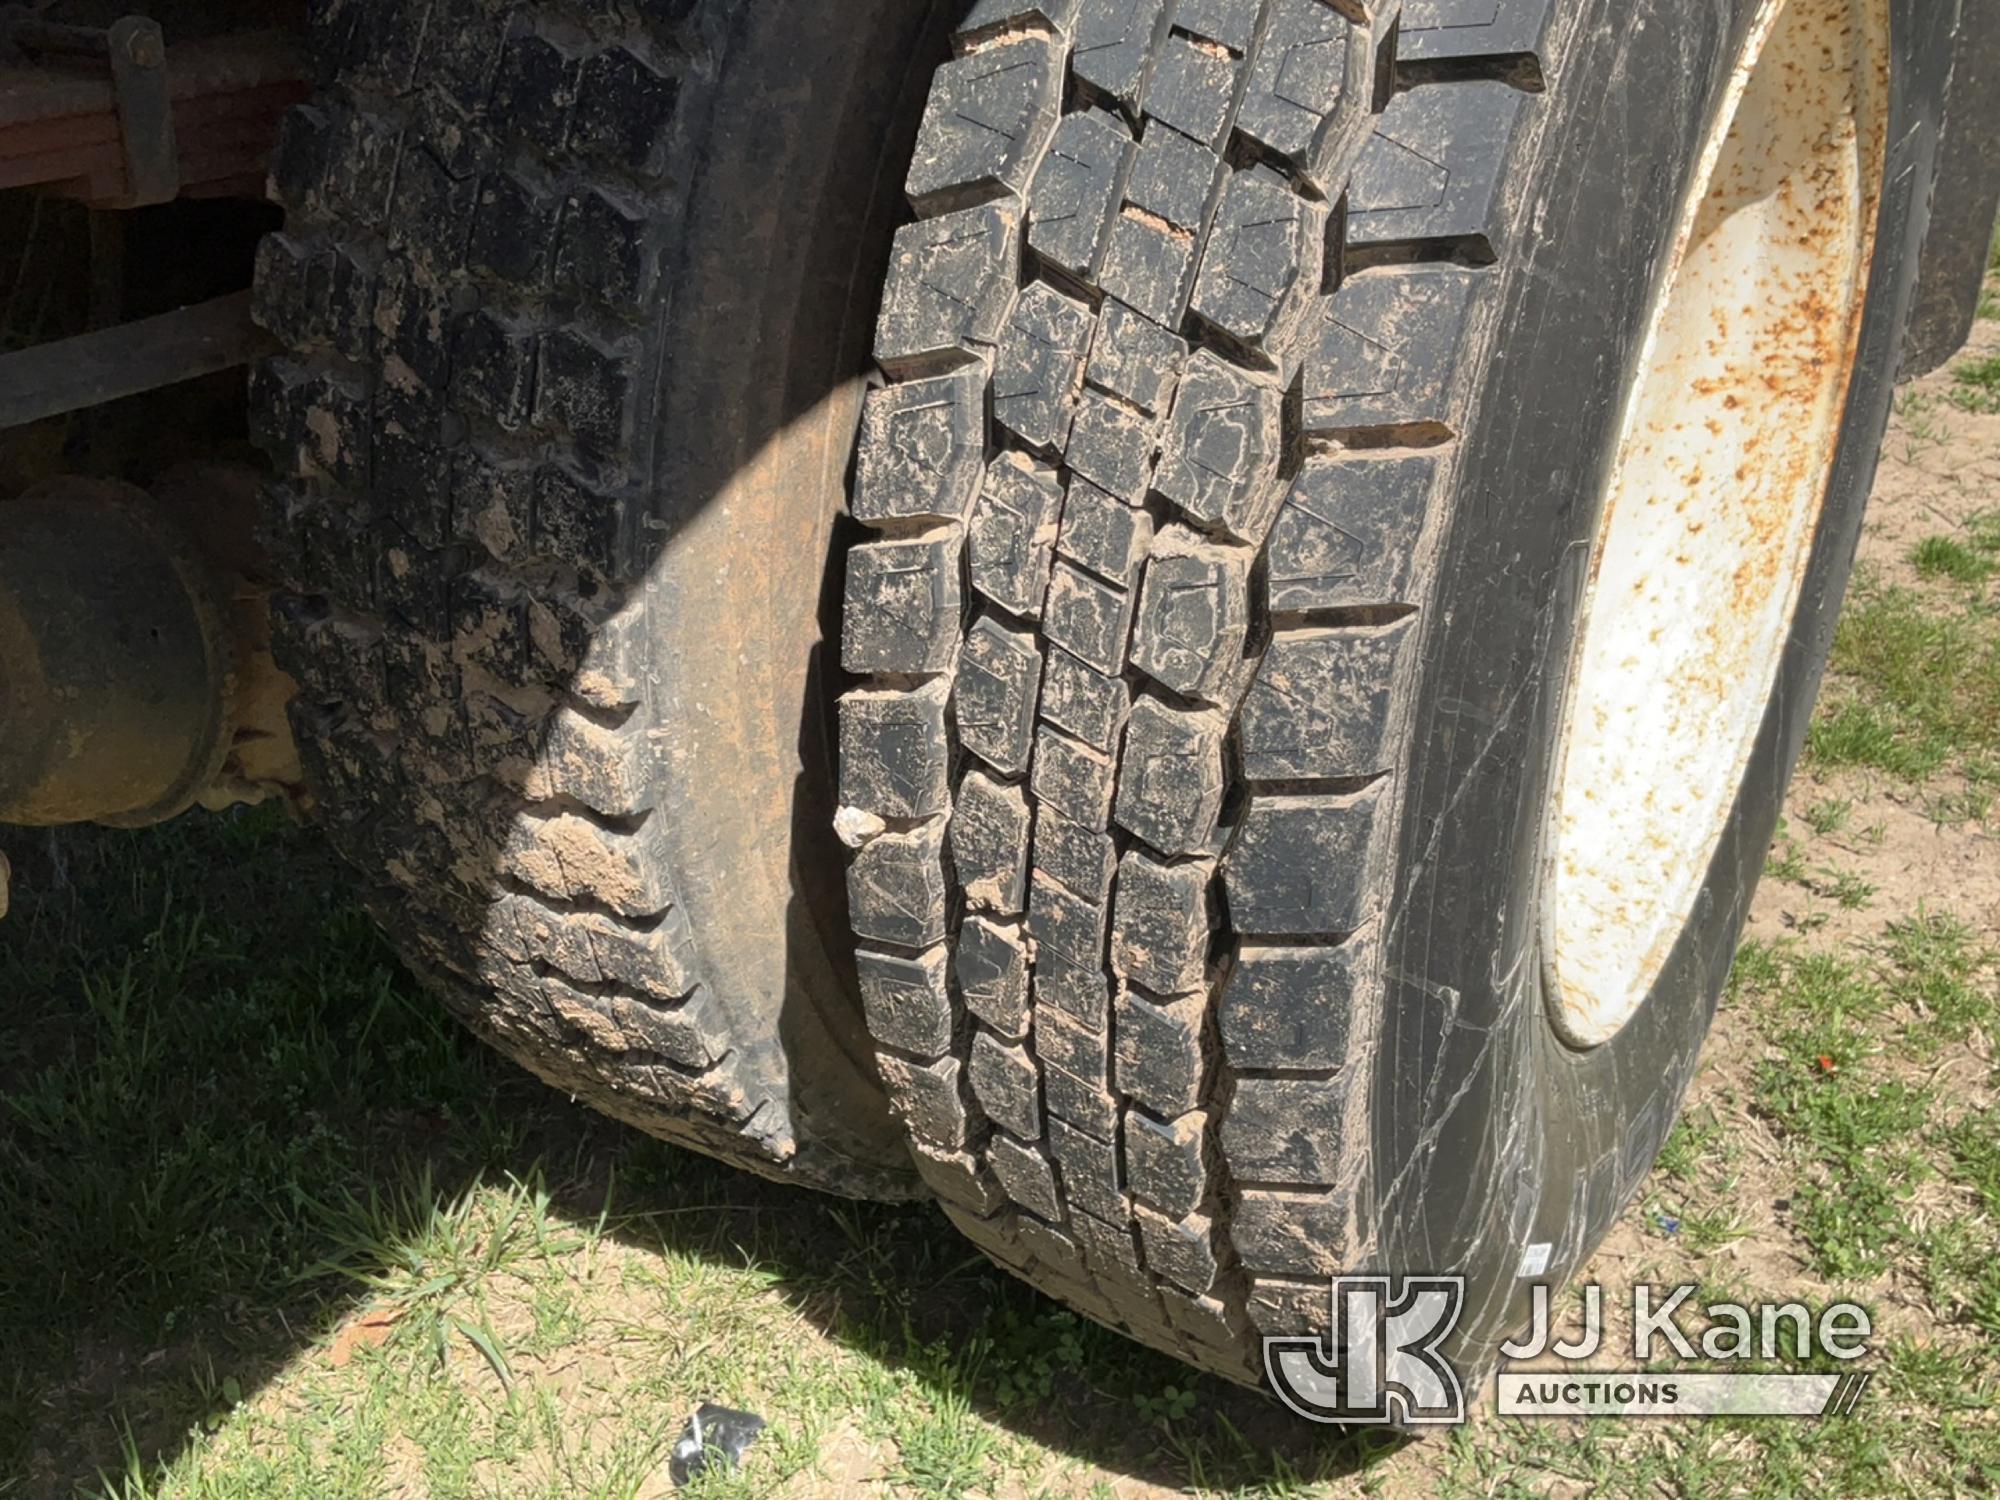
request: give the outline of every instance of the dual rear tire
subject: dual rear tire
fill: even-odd
[[[300,727],[335,839],[371,882],[383,917],[470,1023],[545,1076],[646,1129],[793,1181],[877,1197],[927,1192],[993,1257],[1078,1309],[1209,1370],[1259,1380],[1261,1336],[1324,1331],[1333,1273],[1462,1274],[1469,1288],[1452,1355],[1471,1369],[1595,1246],[1656,1155],[1692,1073],[1818,683],[1880,440],[1926,207],[1915,185],[1942,91],[1944,21],[1906,0],[1742,0],[1692,13],[1594,0],[993,0],[759,7],[726,0],[566,18],[470,0],[462,40],[414,48],[400,7],[331,9],[329,91],[295,121],[277,177],[291,220],[265,256],[259,306],[293,351],[263,377]],[[1679,857],[1658,943],[1580,1023],[1557,964],[1550,864],[1576,848],[1577,703],[1589,704],[1614,482],[1688,246],[1710,244],[1711,152],[1771,37],[1839,67],[1825,116],[1854,182],[1839,312],[1820,311],[1829,419],[1765,553],[1771,631],[1729,755],[1686,798],[1705,830]],[[1696,521],[1755,486],[1741,474],[1695,482]],[[1599,896],[1622,872],[1597,854],[1580,862]],[[1665,694],[1699,652],[1656,662]]]

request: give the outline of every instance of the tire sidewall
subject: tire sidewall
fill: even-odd
[[[1385,948],[1385,1031],[1375,1086],[1376,1265],[1390,1273],[1464,1275],[1467,1300],[1448,1351],[1467,1374],[1488,1367],[1500,1342],[1526,1323],[1532,1286],[1566,1282],[1638,1189],[1675,1119],[1711,1021],[1818,692],[1874,473],[1918,261],[1953,7],[1891,0],[1891,116],[1885,192],[1857,362],[1827,501],[1769,709],[1699,897],[1658,981],[1620,1034],[1589,1052],[1566,1047],[1546,1020],[1542,955],[1544,839],[1562,705],[1601,497],[1657,281],[1708,130],[1757,8],[1753,0],[1708,7],[1587,0],[1548,96],[1489,314],[1497,334],[1463,444],[1451,518],[1438,550]]]

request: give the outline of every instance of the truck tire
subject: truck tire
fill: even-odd
[[[874,288],[855,268],[880,263],[898,216],[890,157],[907,154],[927,72],[945,48],[931,0],[768,6],[742,0],[512,1],[333,0],[313,9],[318,95],[288,119],[272,179],[287,225],[262,247],[255,307],[285,348],[255,379],[252,408],[278,472],[268,531],[288,583],[279,626],[281,659],[300,685],[292,716],[328,830],[404,953],[474,1029],[554,1085],[643,1129],[788,1181],[885,1198],[921,1191],[891,1125],[857,1009],[830,810],[829,702],[819,663],[824,572],[864,376]]]
[[[847,559],[840,800],[867,1018],[919,1166],[959,1227],[999,1262],[1086,1314],[1224,1377],[1261,1380],[1267,1339],[1324,1339],[1336,1274],[1456,1275],[1466,1287],[1446,1356],[1470,1375],[1525,1321],[1532,1286],[1566,1281],[1630,1199],[1675,1117],[1732,954],[1823,668],[1883,428],[1923,222],[1950,15],[1911,0],[1734,0],[1707,7],[1600,0],[980,0],[933,88],[876,336],[883,376],[859,438],[854,513],[872,532]],[[1759,516],[1734,557],[1639,526],[1673,466],[1680,489]],[[1602,663],[1630,612],[1601,580],[1645,581],[1654,566],[1696,603],[1667,616],[1670,646]],[[1658,702],[1683,709],[1679,730],[1638,736],[1603,787],[1672,804],[1682,751],[1697,778],[1685,810],[1619,822],[1586,775]],[[1821,439],[1778,479],[1771,459],[1701,472],[1741,412],[1779,415]],[[1657,884],[1679,894],[1620,907],[1600,864],[1631,870],[1636,836],[1702,825]],[[1736,225],[1774,267],[1794,244],[1832,243],[1830,282],[1731,283]],[[1610,949],[1658,939],[1630,973],[1576,954],[1593,916]],[[1813,224],[1810,182],[1853,182],[1846,218]],[[1686,337],[1690,305],[1732,365],[1719,380]],[[1701,677],[1739,635],[1759,650],[1721,687]],[[1678,410],[1718,422],[1714,442],[1645,423]]]

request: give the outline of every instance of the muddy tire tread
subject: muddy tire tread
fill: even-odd
[[[981,1],[934,93],[877,349],[888,383],[863,427],[856,515],[873,530],[849,576],[846,667],[866,677],[846,702],[857,720],[897,696],[924,703],[920,734],[856,736],[843,760],[843,823],[859,849],[849,882],[864,947],[934,973],[925,1032],[874,1030],[921,1168],[958,1227],[1002,1264],[1085,1313],[1203,1368],[1243,1381],[1261,1378],[1257,1336],[1324,1324],[1328,1275],[1366,1259],[1369,1049],[1379,1030],[1378,931],[1411,657],[1424,606],[1424,544],[1445,488],[1485,274],[1504,246],[1502,172],[1541,65],[1553,0],[1514,0],[1490,26],[1464,28],[1458,0],[1403,0],[1422,71],[1391,77],[1399,7],[1218,0]],[[1011,144],[945,182],[946,122],[964,117],[963,81],[1009,52],[1037,52],[1037,87],[984,129]],[[1298,59],[1344,33],[1351,49],[1332,111],[1301,111]],[[900,654],[858,652],[888,617],[909,625]],[[889,554],[923,563],[894,590],[877,583]],[[1058,114],[1047,77],[1067,65]]]
[[[253,426],[276,468],[265,532],[287,588],[278,605],[278,655],[301,686],[291,717],[334,843],[367,879],[366,903],[468,1024],[554,1085],[646,1130],[774,1176],[801,1165],[775,1039],[734,1036],[677,902],[651,772],[643,582],[655,542],[649,522],[654,427],[649,405],[662,358],[659,303],[687,193],[688,160],[717,74],[731,0],[674,0],[664,5],[333,0],[313,10],[316,97],[287,118],[270,185],[288,220],[259,255],[255,315],[287,348],[253,375]]]

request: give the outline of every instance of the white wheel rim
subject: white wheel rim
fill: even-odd
[[[1881,187],[1888,95],[1887,0],[1764,0],[1706,148],[1655,304],[1606,493],[1567,695],[1550,821],[1544,936],[1551,1022],[1570,1045],[1594,1047],[1618,1033],[1652,989],[1695,906],[1743,781],[1791,629],[1828,487],[1858,340]]]

